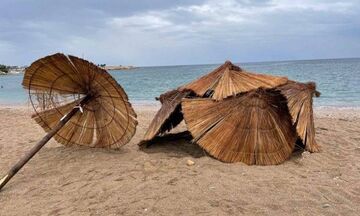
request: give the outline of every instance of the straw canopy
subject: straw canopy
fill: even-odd
[[[59,142],[65,145],[80,145],[94,147],[107,147],[116,148],[128,143],[135,133],[137,123],[136,118],[136,114],[128,101],[128,97],[122,88],[106,71],[87,61],[79,58],[58,53],[50,56],[45,57],[36,61],[26,70],[23,81],[23,87],[29,91],[30,101],[34,108],[35,112],[32,117],[47,132],[54,128],[58,122],[87,96],[89,99],[87,103],[82,106],[81,111],[76,113],[55,135],[55,139]]]
[[[295,145],[296,133],[291,121],[291,117],[288,111],[285,98],[277,91],[259,88],[244,94],[219,101],[201,98],[191,99],[183,99],[182,105],[185,122],[195,141],[211,155],[220,160],[226,162],[243,162],[250,165],[254,164],[263,165],[279,164],[288,158],[291,154]]]
[[[159,98],[162,104],[162,106],[156,114],[149,127],[143,139],[145,141],[153,140],[152,139],[159,134],[162,134],[170,130],[175,127],[183,120],[183,116],[181,110],[181,99],[186,97],[190,95],[192,91],[184,91],[172,90],[163,94]]]
[[[233,96],[237,94],[250,91],[261,87],[266,88],[272,88],[286,83],[288,79],[286,77],[282,77],[248,72],[233,64],[230,61],[226,61],[225,63],[213,71],[208,74],[203,76],[198,79],[187,84],[179,88],[179,90],[190,90],[197,94],[198,96],[203,97],[207,97],[211,98],[215,100],[221,100],[230,96]]]
[[[206,75],[199,78],[174,90],[169,91],[159,96],[162,106],[155,116],[148,129],[143,139],[144,141],[148,141],[154,138],[154,137],[172,129],[182,121],[183,117],[181,113],[181,99],[186,97],[195,96],[215,99],[216,100],[221,100],[230,96],[249,91],[262,87],[271,88],[284,84],[289,80],[285,77],[282,77],[248,72],[233,64],[229,61],[226,61],[225,63]]]
[[[282,86],[278,87],[282,94],[287,98],[287,102],[290,113],[291,114],[293,123],[296,127],[297,132],[302,141],[305,146],[305,149],[311,152],[318,152],[321,150],[320,146],[316,143],[315,136],[315,131],[313,111],[313,96],[319,97],[320,93],[316,89],[316,85],[314,82],[302,83],[290,81],[288,83]]]

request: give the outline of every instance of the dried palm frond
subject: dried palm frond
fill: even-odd
[[[201,97],[209,97],[216,100],[221,100],[230,96],[233,96],[237,94],[253,90],[261,87],[266,88],[272,88],[286,83],[288,79],[285,77],[281,77],[256,73],[248,72],[233,64],[229,61],[226,61],[225,63],[213,71],[208,74],[203,76],[198,79],[180,87],[179,90],[190,90],[194,92]]]
[[[315,139],[315,130],[313,112],[313,96],[319,97],[320,93],[316,89],[316,85],[314,82],[304,83],[289,81],[288,83],[282,86],[278,87],[282,94],[287,98],[287,102],[290,113],[291,114],[293,123],[296,127],[297,132],[302,141],[305,146],[305,149],[311,152],[319,152],[321,149],[317,143]]]
[[[184,91],[172,90],[165,93],[160,96],[160,100],[162,104],[162,106],[156,114],[149,127],[143,139],[144,141],[148,141],[152,139],[156,136],[164,133],[170,130],[175,127],[183,120],[183,116],[181,112],[181,99],[191,94],[191,91]]]
[[[264,165],[279,164],[288,158],[291,154],[295,145],[296,135],[295,128],[292,126],[291,117],[288,111],[285,98],[278,91],[259,89],[243,94],[218,101],[203,98],[195,99],[183,99],[182,106],[185,122],[195,141],[211,155],[220,160],[226,162],[243,162],[250,165],[253,164]]]
[[[79,58],[58,53],[35,61],[31,66],[26,69],[23,81],[23,87],[29,90],[30,98],[32,104],[35,110],[33,117],[37,123],[41,125],[46,132],[50,131],[59,121],[63,116],[70,112],[79,101],[87,95],[91,95],[91,100],[83,106],[83,113],[78,113],[54,136],[57,141],[65,145],[84,145],[94,147],[107,147],[116,148],[128,143],[135,133],[137,122],[135,113],[124,90],[106,71],[87,61]]]

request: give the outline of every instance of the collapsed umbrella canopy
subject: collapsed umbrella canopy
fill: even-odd
[[[230,96],[256,89],[260,87],[271,88],[284,84],[289,80],[285,77],[282,77],[248,72],[233,64],[229,61],[226,62],[211,72],[189,83],[179,87],[175,90],[168,91],[160,96],[160,99],[162,106],[155,116],[146,133],[143,140],[146,141],[152,140],[156,136],[170,130],[181,122],[183,118],[181,111],[181,99],[187,97],[197,95],[195,96],[210,98],[217,100],[221,100]]]
[[[48,134],[33,147],[28,154],[12,167],[6,176],[0,180],[0,189],[49,141],[53,136],[59,142],[65,145],[78,145],[94,147],[101,147],[116,148],[128,143],[135,133],[137,122],[135,113],[129,102],[126,94],[119,84],[104,70],[85,60],[72,56],[57,53],[53,55],[45,57],[34,62],[25,72],[23,82],[23,87],[28,90],[31,103],[35,111],[32,117]]]
[[[315,139],[315,131],[313,111],[313,96],[320,97],[320,92],[316,91],[316,85],[314,82],[302,83],[291,81],[277,88],[287,98],[287,102],[290,113],[291,114],[293,123],[296,127],[297,132],[302,141],[305,146],[305,150],[312,152],[318,152],[322,149],[317,143]]]
[[[288,111],[285,98],[278,91],[259,89],[220,101],[215,101],[211,99],[200,98],[196,99],[183,99],[182,105],[185,122],[195,141],[211,155],[220,160],[226,162],[242,162],[248,164],[266,165],[279,164],[288,158],[291,154],[294,148],[296,137],[296,132],[292,124],[290,115]]]
[[[162,134],[170,130],[178,125],[183,119],[183,117],[180,104],[182,99],[190,95],[191,95],[191,91],[184,91],[172,90],[161,95],[159,99],[162,104],[161,108],[156,114],[144,136],[143,140],[146,141],[152,140],[156,136],[159,134]]]

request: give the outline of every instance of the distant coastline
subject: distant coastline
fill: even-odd
[[[120,65],[118,66],[99,66],[102,68],[106,70],[129,70],[137,68],[134,66],[126,66]]]
[[[0,75],[6,75],[19,74],[24,73],[24,72],[26,68],[25,66],[20,67],[18,66],[8,66],[2,70],[0,70]]]
[[[8,75],[21,74],[25,72],[26,67],[24,66],[21,67],[17,66],[8,66],[6,69],[6,71],[0,70],[0,75]],[[129,70],[137,68],[137,67],[129,65],[130,66],[117,65],[119,66],[106,66],[100,65],[98,66],[106,70]]]

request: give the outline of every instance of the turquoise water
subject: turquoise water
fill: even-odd
[[[302,81],[316,81],[318,90],[322,93],[320,98],[315,98],[315,106],[360,107],[360,58],[352,59],[305,60],[299,61],[266,62],[260,63],[249,63],[239,64],[242,68],[252,71],[277,75],[287,76],[291,79]],[[186,66],[176,66],[144,67],[126,71],[112,71],[110,72],[119,83],[123,86],[133,103],[155,103],[154,97],[166,91],[188,82],[214,69],[220,65],[188,65]],[[0,104],[24,104],[27,100],[27,92],[21,88],[22,74],[14,75],[0,76]]]

